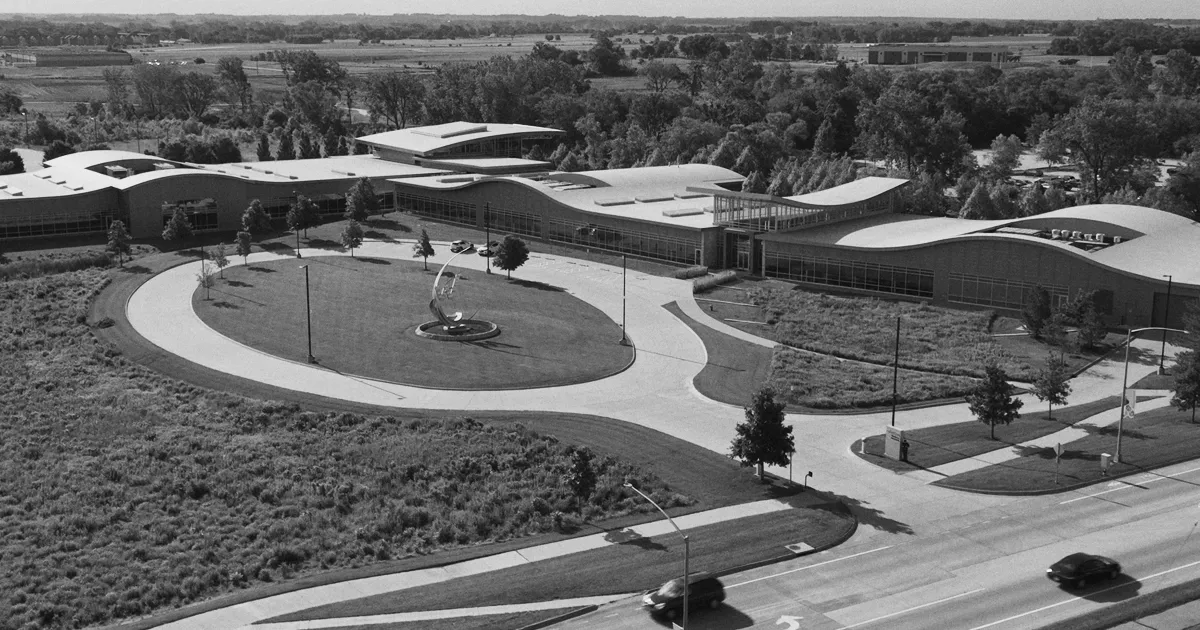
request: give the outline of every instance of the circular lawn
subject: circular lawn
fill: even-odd
[[[306,361],[305,273],[300,264],[309,264],[312,328],[312,353],[321,366],[338,372],[421,387],[457,389],[506,389],[558,386],[598,379],[621,371],[633,361],[633,348],[620,344],[621,328],[601,311],[556,287],[478,271],[447,270],[460,272],[451,298],[441,300],[446,314],[457,312],[499,324],[501,335],[478,342],[435,341],[417,336],[416,327],[434,319],[428,307],[437,266],[426,271],[420,262],[375,258],[328,257],[280,260],[227,268],[211,289],[208,300],[202,287],[193,294],[193,309],[206,324],[227,337],[264,352],[295,361]]]

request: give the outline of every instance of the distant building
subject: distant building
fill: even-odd
[[[937,45],[929,44],[880,44],[867,47],[867,64],[892,65],[906,65],[939,62],[1003,63],[1011,58],[1011,50],[1006,46]]]
[[[44,49],[27,49],[3,52],[5,60],[15,65],[27,65],[41,67],[72,67],[93,66],[132,65],[132,56],[126,51],[115,51],[95,50],[80,48],[46,48]]]

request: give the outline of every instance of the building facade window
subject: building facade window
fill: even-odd
[[[41,213],[34,216],[22,217],[18,216],[0,217],[0,239],[5,239],[66,234],[76,234],[105,232],[116,214],[111,210],[103,211],[70,212],[62,213]]]
[[[618,230],[614,228],[583,222],[558,219],[549,219],[547,227],[546,238],[550,240],[662,260],[687,264],[700,264],[700,242],[698,238],[685,238],[632,230]]]
[[[919,297],[933,298],[933,271],[928,269],[893,266],[861,261],[842,260],[802,255],[794,255],[768,251],[764,256],[764,275],[788,280]]]
[[[429,197],[397,191],[395,197],[395,205],[396,209],[427,217],[449,222],[472,226],[476,226],[476,207],[472,204]]]
[[[542,235],[540,215],[494,208],[487,209],[485,219],[490,229],[496,231],[523,235],[540,238]]]
[[[1008,279],[977,276],[952,272],[948,276],[948,291],[947,298],[949,302],[995,307],[1016,310],[1023,308],[1030,293],[1036,285]],[[1067,301],[1069,296],[1068,287],[1056,285],[1042,285],[1051,296],[1052,304],[1059,305]]]
[[[164,228],[171,218],[176,208],[183,210],[193,231],[198,232],[213,231],[219,228],[217,203],[212,198],[207,198],[196,200],[182,200],[174,202],[164,202],[162,206],[162,221]]]

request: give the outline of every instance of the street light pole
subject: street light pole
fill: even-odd
[[[308,345],[307,362],[314,365],[317,362],[312,353],[311,315],[310,287],[309,280],[309,265],[305,264],[300,266],[305,272],[306,313]]]
[[[293,203],[293,209],[296,214],[296,224],[294,228],[296,239],[296,246],[295,248],[296,258],[302,258],[300,250],[300,225],[303,219],[301,213],[298,196],[295,190],[292,191]]]
[[[490,223],[489,219],[490,209],[490,203],[485,203],[484,217],[485,229],[485,241],[484,252],[488,254],[486,257],[486,273],[491,275],[491,255],[495,253],[491,250],[490,229]]]
[[[1165,336],[1166,332],[1176,332],[1184,334],[1190,334],[1189,331],[1164,327],[1147,327],[1138,329],[1130,329],[1127,333],[1124,373],[1122,384],[1122,391],[1120,401],[1120,414],[1118,422],[1118,428],[1117,441],[1114,462],[1121,463],[1121,448],[1123,428],[1123,421],[1125,418],[1128,407],[1126,403],[1128,372],[1130,348],[1133,335],[1141,332],[1153,330],[1162,330]]]
[[[621,344],[623,345],[627,344],[626,321],[626,276],[627,256],[622,253],[622,321],[621,325],[622,333]]]
[[[900,316],[897,316],[896,323],[895,355],[894,364],[894,371],[892,401],[891,426],[895,426],[896,409],[898,394],[898,367],[899,355],[900,333]]]
[[[23,109],[21,111],[24,121],[24,136],[22,139],[23,144],[28,142],[28,114],[27,110]]]
[[[1166,300],[1164,307],[1164,318],[1162,323],[1164,327],[1169,325],[1169,313],[1171,293],[1172,283],[1172,275],[1165,275],[1168,281]],[[1158,373],[1161,375],[1165,373],[1164,364],[1165,366],[1165,348],[1167,337],[1167,332],[1165,329],[1162,334],[1162,345],[1160,355],[1160,361]]]
[[[689,564],[690,548],[689,537],[683,533],[670,516],[655,502],[648,496],[630,483],[626,482],[624,486],[633,490],[659,510],[676,531],[682,538],[684,542],[684,564],[683,587],[682,626],[683,630],[687,630],[688,624],[689,590]]]

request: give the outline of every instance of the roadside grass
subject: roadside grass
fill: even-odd
[[[1105,411],[1117,408],[1120,399],[1116,395],[1083,404],[1055,409],[1051,417],[1047,410],[1025,413],[1011,424],[998,426],[996,430],[997,440],[989,439],[989,427],[978,421],[963,422],[905,431],[905,438],[910,444],[907,464],[884,458],[884,435],[877,435],[866,438],[865,458],[882,465],[887,462],[888,467],[903,470],[918,468],[931,468],[962,459],[970,458],[999,449],[1011,447],[1061,430]],[[1139,396],[1138,401],[1154,398]]]
[[[502,333],[495,338],[474,342],[440,342],[416,336],[415,330],[423,323],[433,321],[428,302],[436,270],[424,271],[420,261],[339,257],[306,257],[311,284],[312,352],[322,367],[338,372],[425,387],[483,389],[560,386],[596,379],[622,371],[633,359],[634,349],[617,343],[621,336],[619,326],[596,308],[558,288],[538,283],[506,280],[503,273],[459,272],[453,277],[454,295],[443,299],[443,308],[452,314],[456,310],[498,324]],[[193,308],[207,325],[240,343],[283,358],[304,362],[307,356],[305,275],[293,259],[227,267],[210,291],[212,300],[205,299],[204,288],[193,293]]]
[[[1030,381],[1043,365],[1047,352],[1062,350],[1026,337],[992,337],[992,327],[997,315],[991,311],[960,310],[910,302],[870,297],[809,292],[795,287],[782,287],[777,283],[764,283],[745,292],[742,304],[714,304],[714,316],[719,319],[763,322],[767,325],[728,321],[730,325],[750,333],[801,349],[888,366],[894,361],[896,316],[901,317],[900,366],[958,376],[982,376],[984,363],[997,361],[1013,380]],[[1070,352],[1066,357],[1071,368],[1076,370],[1108,351],[1118,336],[1111,335],[1096,352]],[[1012,329],[1011,322],[1002,320],[1001,330]]]
[[[1162,613],[1172,608],[1193,602],[1200,599],[1200,580],[1193,579],[1185,582],[1147,593],[1130,593],[1137,595],[1124,600],[1118,605],[1105,606],[1072,618],[1051,623],[1041,628],[1041,630],[1105,630]],[[1127,626],[1133,628],[1154,628],[1148,623],[1138,623]],[[1196,626],[1187,626],[1188,630],[1194,630]]]
[[[707,363],[693,380],[693,384],[700,393],[709,398],[728,404],[742,406],[749,405],[753,393],[769,379],[773,351],[769,348],[749,343],[719,332],[701,324],[684,314],[675,303],[664,306],[674,316],[687,325],[700,337],[707,353]]]
[[[1200,424],[1190,423],[1190,412],[1168,407],[1145,412],[1123,423],[1121,463],[1112,465],[1107,476],[1100,470],[1101,453],[1114,453],[1117,431],[1116,425],[1090,429],[1087,437],[1065,444],[1058,472],[1060,484],[1055,484],[1055,458],[1053,448],[1023,449],[1020,457],[1010,461],[938,480],[935,485],[981,492],[1052,492],[1067,486],[1094,483],[1137,472],[1144,472],[1176,463],[1194,460],[1200,449]]]
[[[0,617],[20,627],[89,626],[160,611],[224,593],[331,570],[369,567],[397,558],[550,532],[554,536],[568,535],[590,521],[659,518],[641,498],[627,496],[621,485],[630,477],[665,504],[695,508],[699,503],[651,475],[596,448],[597,490],[586,504],[576,500],[561,479],[570,462],[570,446],[520,424],[528,417],[547,427],[574,423],[577,436],[593,420],[561,414],[479,414],[487,423],[447,413],[400,412],[391,417],[305,412],[298,405],[255,401],[175,381],[133,364],[94,336],[88,325],[88,305],[112,275],[132,273],[93,269],[0,283],[0,402],[7,411],[0,423],[0,555],[6,559],[0,572]],[[714,453],[698,469],[690,464],[695,449],[674,461],[667,445],[659,444],[661,458],[700,475],[733,463]],[[705,480],[733,495],[749,485],[743,481]],[[647,453],[654,450],[652,432],[633,433]]]
[[[565,608],[537,611],[531,611],[493,615],[455,617],[443,619],[433,619],[417,621],[351,626],[338,626],[338,630],[520,630],[538,622],[554,618],[576,609]]]
[[[632,532],[612,531],[609,535],[615,544],[563,557],[411,589],[318,607],[264,621],[277,622],[456,608],[468,602],[475,606],[526,603],[576,597],[637,592],[654,588],[681,572],[683,543],[675,532],[648,538],[632,536]],[[689,530],[691,572],[720,573],[741,566],[794,556],[783,545],[804,542],[819,550],[847,538],[855,527],[855,518],[841,503],[833,502],[807,507],[796,507],[786,511],[743,518]]]

